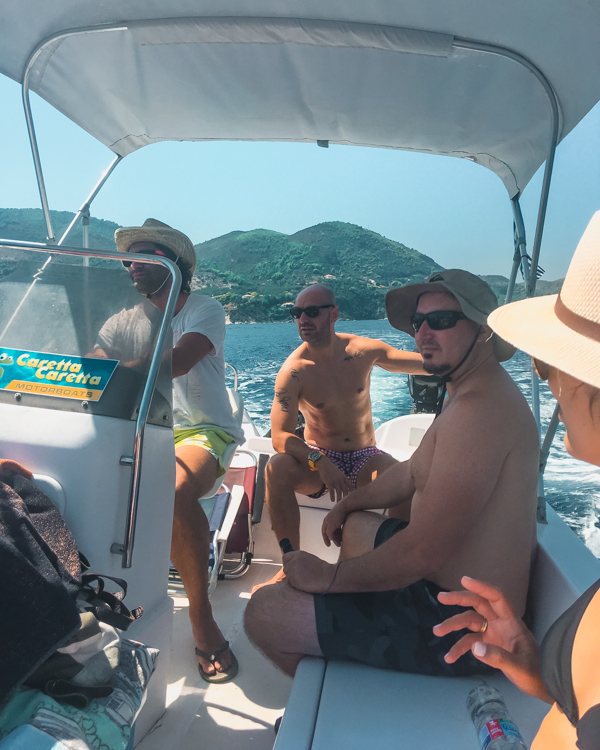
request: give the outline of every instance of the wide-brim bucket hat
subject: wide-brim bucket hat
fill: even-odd
[[[118,251],[126,253],[132,244],[141,241],[151,242],[163,245],[171,250],[181,262],[190,268],[192,275],[196,267],[197,259],[195,250],[191,241],[186,235],[164,223],[152,218],[148,218],[141,227],[125,227],[117,229],[114,236]]]
[[[414,337],[415,333],[411,323],[411,316],[416,310],[419,297],[424,293],[443,292],[452,294],[458,301],[465,316],[480,325],[487,325],[488,315],[498,307],[498,301],[494,292],[486,282],[472,273],[459,269],[449,269],[429,275],[424,283],[412,284],[392,290],[386,294],[386,311],[389,322],[394,327]],[[511,358],[517,349],[494,333],[492,340],[494,353],[498,361],[505,361]]]
[[[600,388],[600,211],[593,216],[578,245],[569,267],[562,289],[558,295],[548,295],[515,302],[500,308],[490,315],[489,324],[494,331],[528,354],[592,386]]]

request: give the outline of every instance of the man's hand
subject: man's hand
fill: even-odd
[[[313,555],[303,551],[295,551],[283,555],[284,572],[288,583],[296,589],[309,593],[325,593],[332,583],[336,570],[337,565],[332,565]]]
[[[474,608],[450,618],[433,628],[435,635],[440,636],[466,628],[474,632],[464,636],[453,646],[445,657],[446,662],[452,663],[469,650],[482,662],[499,669],[522,691],[552,704],[553,700],[548,694],[542,680],[539,661],[539,648],[532,634],[515,614],[511,606],[500,590],[486,583],[464,576],[460,581],[468,591],[440,592],[438,599],[444,604]],[[479,632],[486,618],[488,625],[484,633]]]
[[[329,492],[330,496],[331,502],[337,502],[341,501],[343,497],[354,490],[354,488],[350,481],[345,475],[327,456],[323,455],[316,463],[319,475]]]
[[[341,547],[342,541],[342,527],[350,511],[348,510],[344,501],[342,500],[328,513],[324,519],[322,526],[322,534],[324,542],[329,548],[332,541],[336,547]]]

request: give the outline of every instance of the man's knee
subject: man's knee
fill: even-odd
[[[182,460],[181,456],[176,455],[176,470],[175,501],[176,507],[194,502],[211,490],[217,480],[219,464],[216,458],[204,449],[194,446],[193,461]]]
[[[343,526],[342,543],[342,550],[352,556],[357,556],[372,550],[374,547],[375,538],[380,525],[385,519],[382,515],[368,511],[357,511],[349,514]]]
[[[273,584],[259,589],[254,593],[249,601],[244,614],[244,627],[249,638],[255,645],[260,646],[266,635],[273,627],[277,612],[277,609],[274,603],[278,597],[276,589],[280,584]]]
[[[272,456],[268,462],[265,469],[266,481],[271,484],[288,484],[296,482],[299,465],[295,458],[289,454],[279,453]]]

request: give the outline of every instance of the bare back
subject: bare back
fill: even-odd
[[[464,575],[487,581],[501,588],[520,615],[524,614],[530,567],[536,543],[536,508],[539,450],[539,440],[536,425],[528,405],[516,385],[500,365],[493,361],[480,369],[448,402],[442,413],[429,430],[409,463],[415,491],[412,502],[411,525],[413,534],[440,532],[440,544],[452,548],[452,554],[440,557],[440,564],[431,578],[443,588],[453,590],[461,588],[460,579]]]

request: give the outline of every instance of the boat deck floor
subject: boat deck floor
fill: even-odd
[[[283,714],[293,681],[273,667],[249,642],[243,629],[243,615],[252,588],[274,576],[281,564],[281,555],[265,508],[261,524],[254,527],[255,557],[248,572],[238,579],[219,581],[211,600],[215,618],[225,636],[230,642],[241,667],[234,681],[221,685],[207,684],[199,677],[194,654],[194,645],[187,611],[188,601],[184,595],[173,595],[175,608],[171,657],[168,681],[167,710],[155,727],[137,746],[141,750],[162,750],[173,748],[180,750],[196,750],[200,747],[226,748],[230,750],[253,748],[257,750],[271,750],[275,741],[274,722]],[[322,511],[309,511],[302,519],[303,538],[309,539],[317,531],[319,540]],[[330,558],[331,553],[321,542],[318,554]]]

